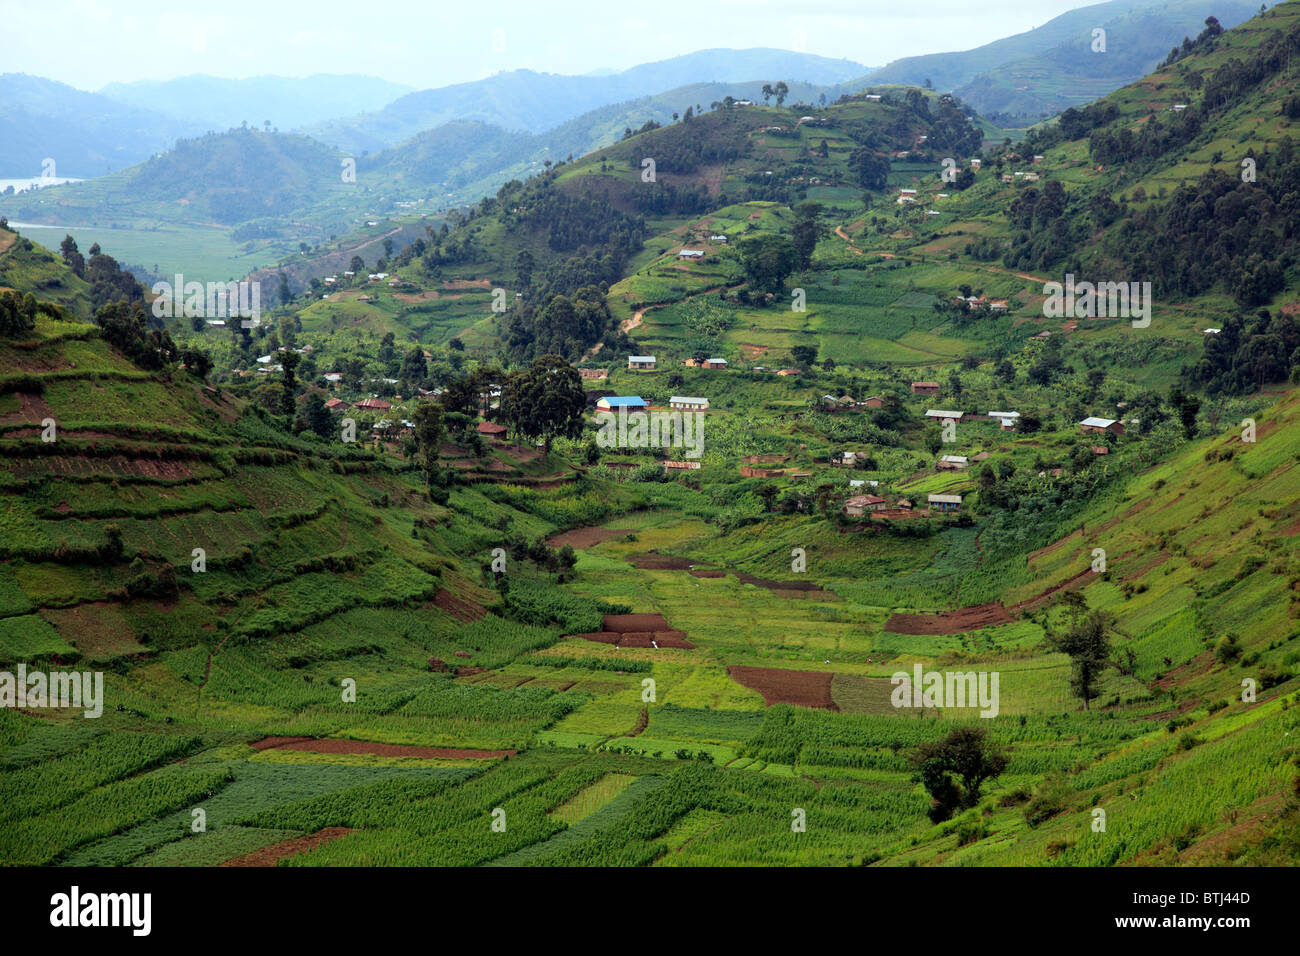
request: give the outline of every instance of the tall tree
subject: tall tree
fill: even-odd
[[[521,435],[533,439],[541,439],[545,445],[545,454],[549,456],[553,439],[557,437],[578,437],[582,430],[586,400],[579,372],[560,355],[549,354],[536,359],[528,369],[511,375],[505,384],[501,402],[501,414],[506,423]]]
[[[444,428],[442,408],[437,404],[425,402],[417,405],[412,415],[412,419],[417,447],[417,461],[424,471],[427,485],[431,485],[437,473],[438,450],[441,442]]]
[[[281,412],[286,418],[290,426],[292,426],[296,408],[296,380],[295,371],[301,357],[293,351],[285,351],[281,357],[281,363],[283,370],[281,405]]]
[[[1086,711],[1090,701],[1098,696],[1099,690],[1097,684],[1102,673],[1110,663],[1110,651],[1109,624],[1105,614],[1099,610],[1082,611],[1075,607],[1072,611],[1072,623],[1062,634],[1048,634],[1048,642],[1056,650],[1069,656],[1072,664],[1071,689],[1082,700]]]
[[[824,226],[817,220],[823,208],[820,203],[808,201],[797,204],[794,208],[795,219],[791,234],[800,269],[807,269],[811,266],[812,258],[818,240],[825,232]]]

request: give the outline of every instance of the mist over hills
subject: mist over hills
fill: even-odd
[[[301,78],[268,75],[237,79],[196,74],[163,81],[150,80],[107,84],[98,93],[118,103],[162,113],[189,123],[201,123],[204,129],[221,130],[246,124],[289,130],[351,113],[375,110],[412,91],[412,87],[371,76],[319,74]]]

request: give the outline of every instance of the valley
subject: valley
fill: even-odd
[[[621,135],[589,118],[571,153],[531,151],[555,131],[470,127],[467,108],[408,93],[400,131],[378,112],[332,125],[338,136],[405,135],[357,162],[358,184],[339,179],[341,149],[303,134],[230,129],[94,180],[1,199],[0,284],[0,671],[103,673],[103,716],[34,703],[0,706],[0,864],[25,867],[475,866],[1292,867],[1300,857],[1300,200],[1294,190],[1300,1],[1205,20],[1176,56],[1068,100],[1043,87],[1053,118],[1008,129],[896,64],[861,77],[827,60],[818,85],[718,79],[716,100],[661,102]],[[174,274],[259,282],[260,314],[161,314],[153,284]],[[1150,311],[1052,311],[1050,285],[1151,282]],[[702,443],[597,439],[606,417],[650,414],[698,427]],[[1000,60],[947,60],[944,89],[1050,56],[1017,37]],[[457,113],[465,127],[415,129],[417,104]]]

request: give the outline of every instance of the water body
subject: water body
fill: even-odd
[[[41,224],[39,223],[29,223],[13,221],[9,221],[10,228],[20,230],[29,229],[70,230],[105,229],[112,229],[113,227],[76,225]]]

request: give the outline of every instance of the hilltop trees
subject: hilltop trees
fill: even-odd
[[[546,354],[535,360],[527,370],[515,373],[507,379],[501,399],[501,414],[504,422],[515,431],[529,439],[541,439],[545,445],[545,454],[549,456],[553,440],[557,437],[577,438],[582,431],[586,400],[579,372],[560,355]]]

